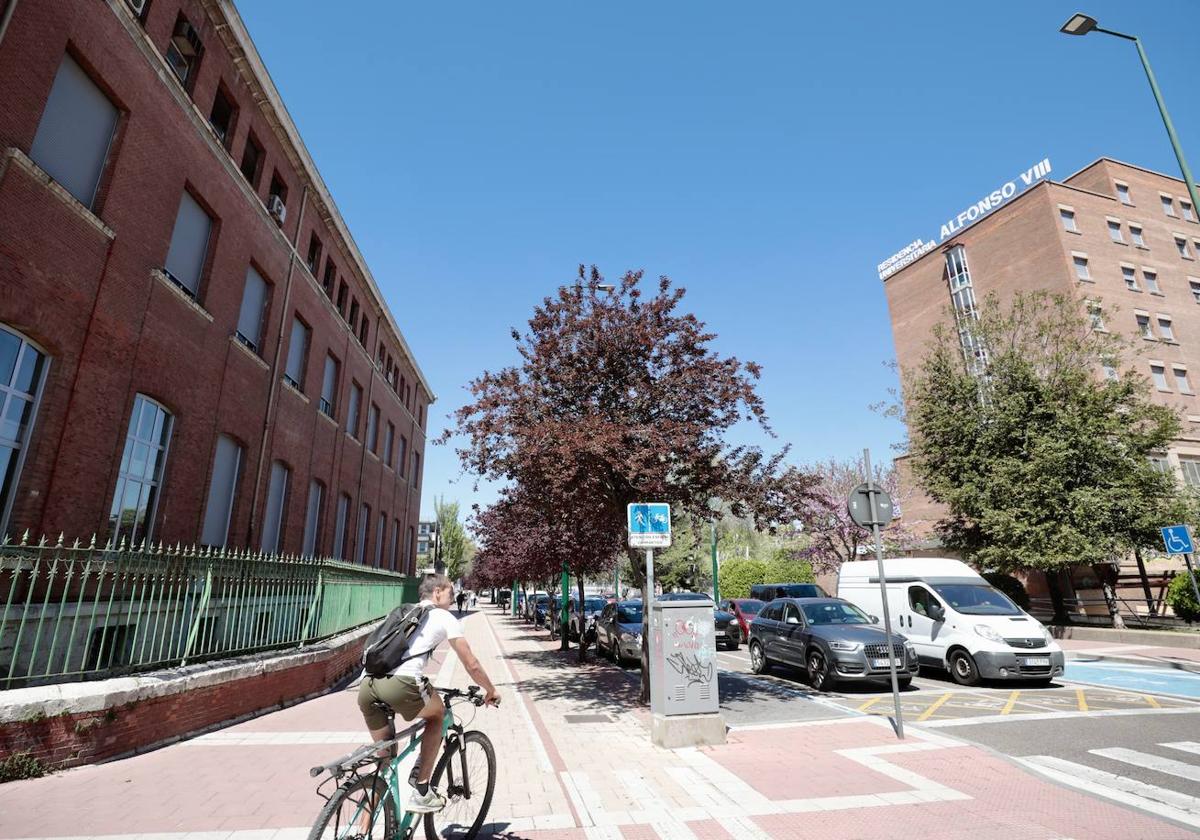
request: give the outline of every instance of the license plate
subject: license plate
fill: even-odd
[[[1050,666],[1050,659],[1047,657],[1028,657],[1024,659],[1024,664],[1028,666]]]
[[[890,668],[889,661],[888,659],[872,659],[872,668],[877,669]],[[896,658],[894,661],[897,668],[904,668],[904,663],[902,659]]]

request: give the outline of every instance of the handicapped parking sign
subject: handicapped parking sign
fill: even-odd
[[[1192,554],[1194,550],[1191,534],[1187,525],[1174,525],[1161,528],[1162,535],[1167,554],[1171,555],[1184,554]]]
[[[669,503],[636,503],[627,505],[629,545],[635,548],[656,548],[669,547],[671,543],[671,520]]]

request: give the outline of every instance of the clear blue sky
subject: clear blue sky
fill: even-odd
[[[439,400],[431,410],[430,435],[440,433],[474,375],[515,361],[510,326],[522,327],[536,302],[572,277],[578,263],[596,264],[611,278],[632,267],[669,276],[688,289],[687,305],[718,334],[717,349],[764,365],[761,391],[781,443],[792,443],[794,461],[855,456],[866,445],[881,457],[901,435],[898,425],[867,410],[896,382],[884,365],[895,353],[877,263],[1045,156],[1060,179],[1103,154],[1177,175],[1178,170],[1132,44],[1097,33],[1074,39],[1056,31],[1073,11],[1086,10],[1108,28],[1141,34],[1194,169],[1200,166],[1200,107],[1195,92],[1200,3],[1188,0],[1135,4],[1110,0],[817,4],[789,2],[458,2],[243,2],[238,6],[285,101]],[[433,495],[487,503],[495,490],[473,492],[449,447],[428,447],[422,510],[431,513]]]

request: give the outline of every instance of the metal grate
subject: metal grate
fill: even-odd
[[[876,658],[887,658],[887,648],[886,644],[868,644],[864,646],[864,651],[867,657]],[[904,657],[904,649],[903,644],[899,642],[894,642],[893,647],[895,657]]]

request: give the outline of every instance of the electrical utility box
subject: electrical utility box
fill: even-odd
[[[650,644],[651,710],[654,715],[673,716],[717,713],[719,700],[713,602],[707,600],[669,601],[654,600],[651,611]]]

